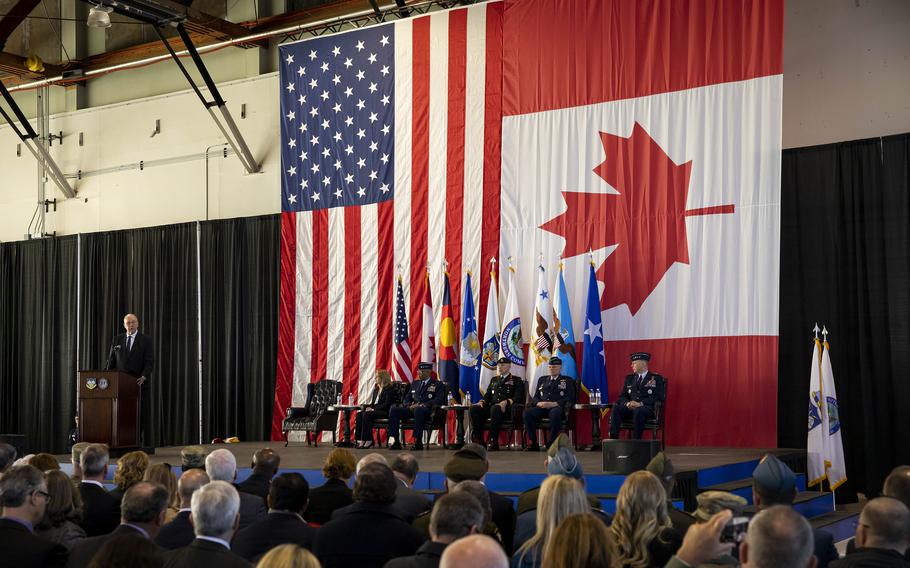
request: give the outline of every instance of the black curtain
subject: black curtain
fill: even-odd
[[[894,465],[910,463],[910,434],[905,415],[910,403],[910,265],[910,134],[784,151],[782,165],[780,332],[778,415],[779,446],[805,448],[812,328],[815,321],[827,326],[840,411],[849,483],[844,485],[845,495],[857,489],[873,497],[880,492],[884,478]]]
[[[27,435],[28,448],[34,451],[65,452],[75,412],[76,361],[76,271],[77,236],[0,244],[0,433]]]
[[[275,215],[260,217],[201,222],[200,243],[202,329],[203,411],[203,436],[206,440],[216,437],[238,436],[243,440],[268,440],[270,434],[276,367],[278,320],[280,216]]]
[[[199,412],[196,223],[82,235],[81,252],[81,300],[79,362],[84,369],[101,368],[105,363],[112,337],[123,332],[122,320],[125,313],[136,313],[140,331],[151,336],[154,342],[155,365],[151,380],[151,432],[146,442],[156,446],[185,444],[198,440]]]

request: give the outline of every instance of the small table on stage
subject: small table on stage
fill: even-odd
[[[603,410],[612,410],[613,403],[604,403],[602,404],[575,404],[573,409],[580,410],[589,410],[591,414],[592,426],[592,444],[578,449],[585,451],[600,451],[602,447],[601,442],[601,431],[600,426],[601,414]]]
[[[443,443],[443,448],[457,450],[464,446],[465,440],[464,414],[470,407],[469,405],[456,403],[448,405],[442,407],[446,412],[451,411],[455,411],[456,421],[456,440],[454,444],[447,444],[448,434],[448,421],[446,421],[446,426],[444,429],[444,434],[445,439]]]
[[[343,424],[341,440],[334,445],[337,447],[353,447],[354,443],[351,441],[350,420],[352,412],[360,409],[360,405],[333,405],[328,408],[329,411],[341,411]]]

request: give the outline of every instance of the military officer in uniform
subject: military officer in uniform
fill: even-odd
[[[493,378],[483,397],[469,409],[469,416],[472,429],[472,439],[476,443],[484,446],[483,431],[483,423],[488,417],[491,422],[488,450],[494,451],[499,450],[498,442],[501,425],[515,401],[524,402],[524,384],[522,380],[510,374],[510,360],[506,357],[501,357],[498,362],[498,376]]]
[[[550,430],[547,444],[551,441],[556,439],[562,429],[562,424],[566,417],[564,413],[564,405],[574,403],[576,396],[576,382],[568,376],[561,375],[562,361],[557,357],[551,357],[549,361],[549,376],[541,377],[538,382],[537,388],[524,413],[524,421],[525,435],[529,437],[531,445],[526,447],[526,451],[539,451],[540,447],[537,441],[536,428],[541,418],[550,418]]]
[[[633,439],[641,439],[646,420],[654,417],[654,406],[656,402],[665,400],[666,390],[665,380],[661,375],[652,373],[648,370],[649,362],[651,357],[649,353],[637,352],[630,355],[633,374],[626,376],[620,396],[612,410],[610,420],[610,437],[614,439],[618,438],[620,423],[631,416],[634,426]]]
[[[428,362],[421,362],[418,366],[418,381],[413,382],[401,405],[392,406],[389,413],[388,437],[390,441],[394,438],[395,442],[388,448],[394,450],[401,450],[400,425],[401,420],[413,417],[414,421],[413,433],[415,440],[413,450],[418,451],[423,450],[423,432],[426,422],[433,414],[435,409],[445,404],[446,398],[446,388],[442,382],[431,376],[432,364]]]

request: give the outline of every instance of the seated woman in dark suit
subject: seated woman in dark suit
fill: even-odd
[[[401,401],[396,400],[397,388],[393,385],[390,373],[386,370],[380,368],[376,373],[376,380],[367,404],[362,405],[361,411],[357,413],[355,423],[355,437],[357,441],[356,448],[361,449],[371,448],[374,444],[372,426],[375,419],[388,419],[390,406]]]

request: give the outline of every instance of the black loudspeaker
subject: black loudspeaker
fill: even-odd
[[[15,434],[0,434],[0,443],[6,443],[11,445],[16,449],[17,455],[17,459],[22,457],[28,454],[27,438],[23,435]]]
[[[650,461],[660,450],[660,440],[636,440],[612,439],[602,441],[603,453],[603,471],[608,474],[621,475],[629,474],[644,469]]]

